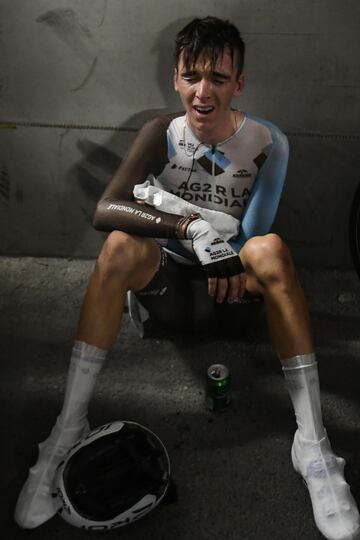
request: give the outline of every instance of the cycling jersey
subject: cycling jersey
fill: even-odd
[[[158,238],[169,238],[168,247],[171,251],[187,256],[189,255],[177,241],[175,227],[179,217],[160,212],[153,208],[136,203],[133,199],[133,186],[151,177],[155,185],[201,207],[223,211],[240,220],[240,234],[229,242],[238,252],[248,238],[269,232],[277,210],[286,174],[288,158],[288,146],[286,136],[273,124],[246,114],[241,124],[232,136],[214,146],[200,142],[186,122],[186,115],[158,118],[149,122],[143,127],[101,201],[95,219],[95,227],[104,230],[120,229],[130,233]]]

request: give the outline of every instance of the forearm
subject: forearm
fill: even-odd
[[[108,196],[100,200],[97,206],[93,221],[94,229],[107,232],[118,230],[132,234],[146,237],[163,238],[184,238],[181,226],[182,215],[169,214],[155,209],[154,207],[129,200],[120,200]]]

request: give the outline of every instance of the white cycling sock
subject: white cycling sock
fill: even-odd
[[[33,528],[40,525],[52,517],[56,513],[57,508],[51,495],[57,467],[68,451],[78,439],[88,432],[89,428],[86,417],[89,403],[93,392],[98,374],[105,360],[106,351],[76,340],[73,348],[66,386],[63,406],[60,414],[48,438],[39,445],[39,454],[36,464],[30,469],[28,477],[18,497],[15,512],[15,520],[22,528]]]
[[[324,437],[325,431],[323,424],[321,408],[320,393],[318,372],[316,359],[314,353],[300,355],[281,361],[287,388],[294,407],[298,429],[303,438],[309,440],[318,441]]]
[[[359,515],[356,503],[344,478],[344,469],[345,461],[335,455],[332,449],[323,424],[321,411],[319,381],[315,354],[307,354],[293,357],[282,362],[287,387],[294,406],[298,427],[292,447],[292,460],[295,470],[301,474],[307,485],[311,499],[315,521],[317,526],[325,538],[329,540],[358,540],[360,536],[360,524]]]
[[[81,341],[75,341],[72,352],[66,385],[63,406],[58,419],[59,426],[66,428],[74,427],[83,422],[87,414],[89,404],[98,376],[106,357],[107,351],[88,344]]]

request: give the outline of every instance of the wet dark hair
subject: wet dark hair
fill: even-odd
[[[239,31],[233,24],[228,21],[209,16],[204,18],[195,18],[182,29],[178,33],[175,39],[175,50],[174,55],[175,63],[175,67],[178,67],[179,59],[182,52],[185,67],[189,69],[193,67],[203,50],[210,51],[212,69],[214,67],[218,58],[223,56],[225,48],[229,49],[233,63],[235,56],[239,75],[242,73],[244,63],[245,45],[242,39]]]

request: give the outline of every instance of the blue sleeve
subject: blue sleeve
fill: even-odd
[[[242,217],[239,236],[235,239],[229,242],[235,251],[239,252],[247,240],[254,236],[267,234],[270,230],[275,218],[279,203],[286,175],[289,155],[289,149],[287,137],[274,125],[267,121],[248,115],[248,117],[266,126],[270,130],[272,137],[272,144],[263,150],[267,155],[266,161],[260,169],[255,181],[254,187],[248,200]]]

